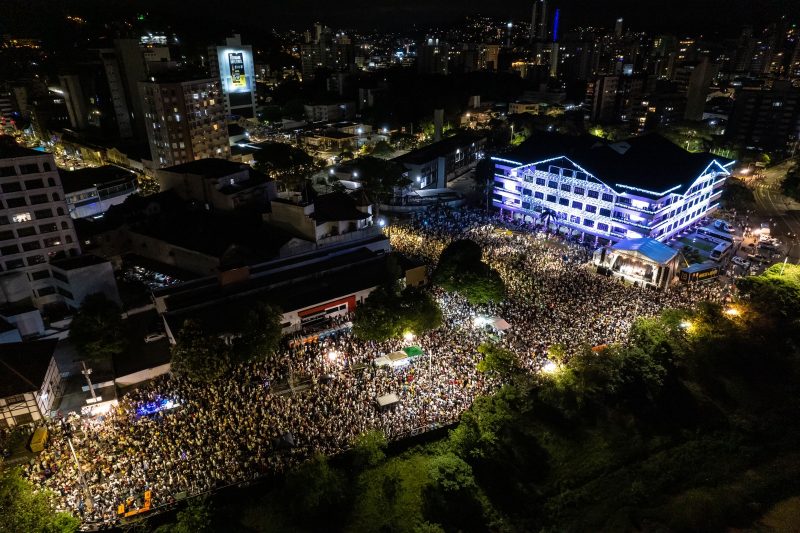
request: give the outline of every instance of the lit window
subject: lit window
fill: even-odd
[[[32,217],[30,212],[26,212],[22,213],[19,213],[12,216],[12,222],[14,223],[18,223],[30,221],[32,220]]]

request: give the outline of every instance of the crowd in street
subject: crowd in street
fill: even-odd
[[[459,296],[432,289],[444,313],[443,326],[412,338],[370,343],[354,338],[345,322],[338,331],[312,343],[287,342],[267,360],[240,366],[231,375],[209,384],[174,375],[165,375],[125,395],[116,407],[96,418],[70,417],[49,422],[50,437],[47,448],[26,468],[27,476],[38,485],[50,489],[57,495],[58,509],[78,514],[86,526],[114,524],[121,504],[128,510],[143,505],[143,492],[151,492],[153,508],[168,504],[181,497],[283,471],[317,453],[332,455],[348,449],[359,434],[376,429],[393,439],[455,422],[477,396],[492,392],[500,383],[476,370],[477,349],[491,331],[475,325],[475,316],[500,316],[511,325],[507,331],[494,335],[503,346],[516,352],[527,368],[535,372],[546,360],[548,348],[557,343],[569,351],[623,340],[636,318],[655,315],[665,307],[688,307],[699,299],[721,299],[714,288],[683,288],[658,291],[628,286],[595,273],[587,264],[592,248],[476,213],[433,213],[389,229],[393,249],[433,265],[444,247],[454,239],[470,238],[482,245],[485,260],[500,273],[508,288],[505,302],[475,308]],[[399,367],[376,366],[373,359],[412,345],[420,347],[424,354]],[[400,401],[389,408],[378,408],[376,397],[396,393]]]

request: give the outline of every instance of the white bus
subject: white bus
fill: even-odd
[[[711,260],[718,262],[722,262],[726,260],[732,251],[733,245],[734,244],[726,242],[716,246],[711,252],[709,256]]]

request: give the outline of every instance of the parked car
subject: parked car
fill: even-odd
[[[751,263],[745,259],[738,256],[734,256],[731,261],[735,264],[747,269],[749,268]]]
[[[759,254],[757,254],[752,256],[752,260],[757,262],[761,264],[766,264],[770,262],[770,260],[763,255]]]

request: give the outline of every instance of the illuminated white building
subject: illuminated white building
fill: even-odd
[[[707,153],[689,153],[659,135],[653,134],[613,143],[591,136],[573,137],[555,134],[540,134],[533,137],[508,154],[493,158],[495,165],[493,204],[503,212],[531,222],[549,223],[586,235],[613,242],[625,239],[647,237],[663,241],[717,209],[731,162]]]
[[[247,118],[254,118],[256,111],[256,86],[252,47],[248,45],[242,45],[240,35],[236,34],[226,39],[225,45],[209,47],[209,65],[212,75],[218,74],[221,85],[226,115],[231,116],[237,116]]]

